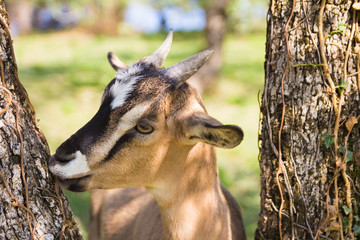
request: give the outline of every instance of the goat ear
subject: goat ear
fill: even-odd
[[[211,117],[204,113],[196,113],[185,119],[183,127],[183,133],[185,142],[192,144],[201,141],[212,145],[217,147],[226,148],[233,148],[240,144],[243,138],[243,133],[242,129],[237,126],[233,125],[223,125],[217,120]]]
[[[108,56],[108,60],[112,67],[117,71],[122,70],[128,67],[127,66],[127,65],[122,62],[121,61],[114,53],[110,52],[109,51],[107,58]]]

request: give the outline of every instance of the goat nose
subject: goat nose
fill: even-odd
[[[74,159],[75,157],[75,153],[68,154],[57,151],[56,152],[51,158],[53,158],[52,160],[62,163],[65,163],[70,161]]]

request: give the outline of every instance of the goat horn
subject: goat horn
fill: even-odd
[[[198,71],[207,61],[211,56],[213,52],[213,50],[205,50],[184,60],[173,65],[163,70],[161,70],[164,75],[176,81],[176,85],[179,86],[183,83]]]
[[[108,60],[112,67],[117,71],[127,68],[127,65],[122,62],[114,53],[110,52],[109,51],[107,58],[108,56]]]
[[[174,30],[170,29],[168,34],[166,38],[162,44],[151,56],[147,57],[145,61],[150,64],[154,64],[156,66],[161,66],[162,64],[165,60],[170,50],[171,45],[172,43],[173,35],[173,31]]]

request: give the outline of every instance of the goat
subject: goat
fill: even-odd
[[[165,69],[161,67],[170,49],[173,34],[171,30],[163,43],[153,54],[138,61],[129,67],[123,63],[112,53],[108,54],[109,62],[117,72],[116,76],[104,90],[99,110],[89,122],[58,147],[55,154],[49,158],[49,170],[57,177],[62,187],[72,191],[83,191],[94,189],[92,193],[92,206],[90,239],[126,239],[143,240],[147,239],[198,240],[212,240],[245,239],[245,232],[239,207],[233,197],[219,181],[215,147],[232,148],[240,144],[243,138],[242,129],[234,125],[224,125],[208,115],[201,98],[197,91],[186,82],[211,56],[213,50],[206,50],[188,58]]]

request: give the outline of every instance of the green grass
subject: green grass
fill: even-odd
[[[166,35],[129,35],[114,37],[94,36],[81,32],[66,32],[30,35],[15,39],[14,44],[18,63],[20,79],[26,88],[35,107],[40,126],[48,140],[52,153],[66,139],[89,120],[97,111],[103,89],[114,76],[114,71],[107,62],[106,55],[108,51],[113,51],[126,63],[132,63],[141,58],[152,53],[161,43]],[[222,180],[237,199],[242,209],[246,228],[249,240],[253,238],[257,223],[260,199],[259,172],[257,139],[259,114],[258,93],[263,85],[263,78],[264,45],[265,39],[264,34],[243,36],[230,35],[225,39],[224,57],[224,64],[219,82],[212,93],[204,96],[204,100],[210,114],[224,123],[240,125],[244,131],[245,137],[243,143],[237,148],[230,150],[218,149],[218,161]],[[204,49],[205,43],[202,33],[189,34],[183,33],[175,33],[172,49],[164,65],[169,66]],[[82,226],[84,233],[89,223],[89,193],[67,193],[73,210]]]

